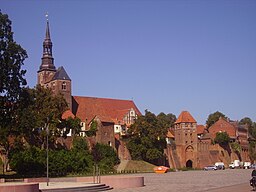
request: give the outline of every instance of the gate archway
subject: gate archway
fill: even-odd
[[[192,160],[188,160],[186,163],[186,167],[188,168],[192,168],[193,166],[193,161]]]

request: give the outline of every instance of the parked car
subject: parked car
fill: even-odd
[[[207,170],[205,171],[210,170],[217,170],[217,167],[214,165],[210,165],[203,168],[205,169],[203,170]]]
[[[250,169],[256,169],[256,164],[251,164],[250,167]]]
[[[251,162],[244,162],[243,167],[245,169],[249,169],[251,166]]]
[[[218,170],[224,170],[225,168],[224,163],[222,162],[216,162],[215,165]]]

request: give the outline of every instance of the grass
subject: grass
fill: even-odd
[[[154,167],[156,167],[156,166],[147,162],[143,161],[130,160],[129,162],[128,160],[128,163],[124,171],[131,172],[153,172]]]

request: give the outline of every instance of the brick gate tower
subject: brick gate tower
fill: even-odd
[[[182,111],[175,123],[174,128],[175,137],[175,141],[177,153],[180,159],[181,165],[183,167],[189,167],[193,168],[197,167],[197,144],[198,140],[196,131],[197,123],[195,120],[188,111]]]

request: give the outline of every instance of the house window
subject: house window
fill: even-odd
[[[62,86],[62,90],[66,90],[66,86],[67,86],[65,81],[64,83],[63,81]]]

